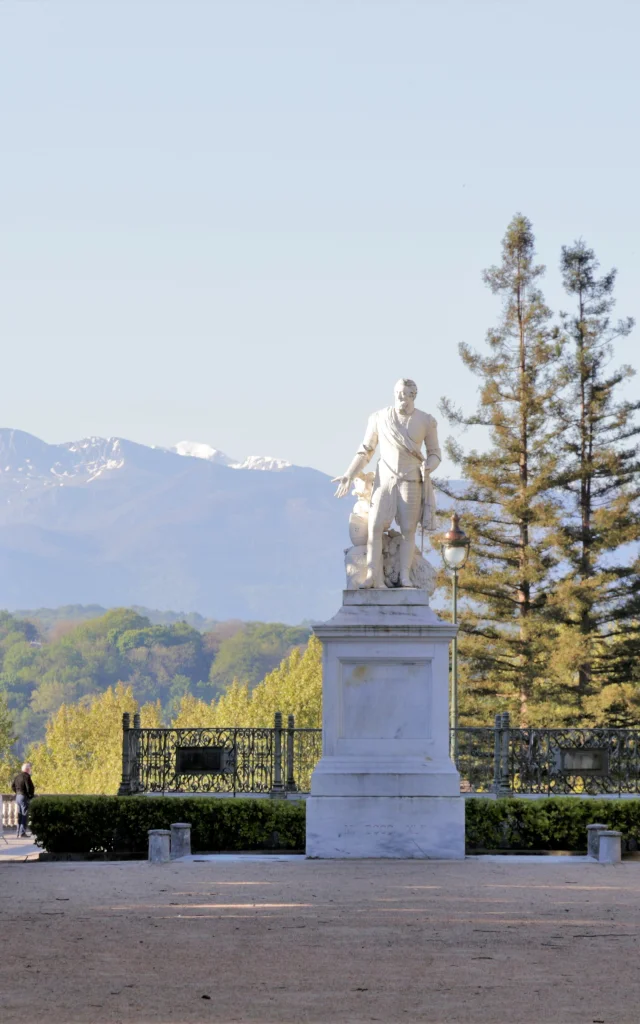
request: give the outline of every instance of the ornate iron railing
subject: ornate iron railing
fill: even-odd
[[[465,789],[473,791],[495,792],[500,795],[515,794],[566,795],[607,795],[640,794],[640,729],[598,728],[511,728],[508,714],[497,715],[494,728],[460,728],[452,734],[452,746],[456,751],[456,760]]]
[[[273,728],[140,728],[139,716],[135,714],[132,729],[128,715],[123,716],[123,745],[121,794],[142,793],[172,793],[265,794],[276,796],[309,792],[311,775],[322,753],[322,730],[297,728],[292,715],[284,725],[281,713],[276,714]],[[573,728],[559,729],[512,729],[508,714],[497,715],[494,727],[452,729],[451,749],[460,773],[462,791],[477,793],[559,795],[640,794],[640,729]]]
[[[621,794],[640,793],[640,731],[635,730],[602,728],[596,729],[569,728],[547,730],[525,729],[510,730],[508,746],[508,768],[510,789],[515,792],[558,794]]]
[[[144,793],[182,793],[259,794],[284,795],[295,792],[308,792],[311,773],[321,755],[322,733],[321,729],[297,729],[292,715],[284,726],[281,714],[277,712],[273,728],[141,728],[139,716],[135,714],[132,728],[128,714],[123,716],[123,741],[121,794]]]
[[[451,731],[451,738],[452,756],[460,773],[461,781],[461,788],[466,791],[489,792],[493,791],[494,775],[494,748],[495,730],[491,728],[460,729]]]
[[[292,760],[293,769],[290,776],[287,780],[287,787],[289,791],[296,791],[307,794],[310,790],[311,775],[322,754],[322,729],[294,729],[291,739],[292,743]]]

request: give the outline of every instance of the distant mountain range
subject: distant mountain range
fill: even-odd
[[[141,445],[122,438],[92,438],[52,445],[19,430],[0,429],[0,608],[53,607],[65,604],[136,605],[193,610],[216,619],[235,618],[296,623],[309,618],[326,618],[335,611],[343,584],[342,550],[348,545],[349,501],[336,501],[328,475],[271,457],[252,456],[240,462],[207,445],[184,440],[170,449]]]

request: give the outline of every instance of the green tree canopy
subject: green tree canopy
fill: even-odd
[[[501,299],[501,320],[487,334],[487,353],[476,352],[466,344],[459,346],[463,363],[479,380],[479,403],[476,411],[466,415],[445,398],[441,407],[453,426],[486,428],[489,448],[465,452],[457,442],[449,440],[447,452],[461,470],[466,485],[462,495],[449,490],[450,497],[459,498],[464,514],[464,525],[472,540],[472,558],[464,573],[463,584],[468,600],[462,620],[461,652],[467,663],[467,679],[503,708],[511,706],[522,724],[532,723],[551,696],[547,691],[550,632],[544,609],[552,589],[556,559],[550,532],[558,523],[559,510],[553,487],[557,468],[556,443],[557,428],[551,412],[560,387],[561,344],[551,326],[551,315],[538,285],[545,268],[535,264],[535,241],[530,221],[519,213],[512,219],[502,242],[502,262],[486,271],[483,278],[491,291]]]
[[[9,712],[4,694],[0,694],[0,793],[9,791],[10,783],[13,776],[18,769],[19,765],[18,759],[14,751],[15,738],[12,718]]]
[[[33,778],[39,792],[53,793],[116,794],[121,779],[122,761],[122,716],[125,711],[133,714],[140,709],[142,726],[151,728],[160,725],[160,705],[148,704],[139,709],[131,688],[119,683],[102,694],[83,698],[73,705],[63,704],[47,723],[44,742],[31,745],[28,756],[33,765]]]
[[[275,623],[248,623],[241,629],[221,642],[217,655],[212,664],[209,679],[213,694],[221,692],[234,679],[251,687],[257,684],[269,672],[276,668],[293,647],[306,644],[310,631],[307,627],[291,627]]]
[[[640,403],[624,397],[623,388],[634,372],[630,366],[611,367],[616,340],[628,336],[635,324],[631,318],[613,321],[615,270],[600,276],[596,254],[581,240],[562,248],[561,270],[564,287],[575,308],[561,317],[567,341],[563,363],[564,387],[553,411],[560,427],[558,483],[563,495],[563,513],[557,536],[563,570],[551,609],[560,625],[558,646],[564,672],[576,675],[580,700],[597,692],[603,685],[628,680],[630,667],[640,659],[640,630],[637,621],[640,610],[640,563],[630,558],[628,544],[640,541],[640,424],[637,419]],[[607,637],[618,642],[603,643]]]
[[[283,715],[294,714],[298,728],[317,728],[321,727],[322,689],[321,644],[315,636],[311,636],[304,652],[296,648],[252,690],[248,684],[236,681],[216,699],[208,703],[191,695],[183,697],[177,714],[172,724],[177,727],[200,726],[204,727],[239,726],[268,727],[273,725],[275,711],[281,711]]]
[[[47,721],[63,704],[70,706],[88,696],[98,695],[121,681],[131,688],[134,699],[140,704],[160,701],[167,722],[175,715],[181,699],[189,693],[207,697],[227,689],[236,677],[254,686],[297,645],[307,643],[309,628],[270,624],[219,623],[207,634],[183,622],[154,623],[133,609],[117,608],[87,620],[57,625],[48,633],[40,632],[34,623],[0,611],[0,693],[4,695],[19,741],[19,749],[24,750],[25,744],[42,739]]]

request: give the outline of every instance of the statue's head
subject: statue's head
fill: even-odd
[[[394,393],[395,406],[398,411],[405,414],[410,414],[414,410],[417,393],[417,385],[412,379],[406,378],[402,378],[395,384]]]

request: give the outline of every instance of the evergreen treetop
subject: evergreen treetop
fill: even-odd
[[[499,324],[487,333],[488,354],[476,352],[464,343],[459,346],[464,365],[480,379],[480,399],[476,411],[466,415],[444,398],[440,408],[455,427],[481,426],[489,429],[489,449],[464,452],[459,443],[448,441],[447,453],[460,468],[466,484],[462,498],[465,528],[472,539],[472,556],[464,575],[463,588],[469,599],[462,621],[462,652],[468,663],[468,671],[503,708],[511,705],[524,725],[530,720],[530,701],[543,699],[549,653],[548,628],[544,608],[552,586],[556,560],[548,532],[558,522],[559,508],[552,489],[557,469],[556,432],[551,413],[560,385],[561,339],[551,325],[551,314],[538,285],[545,268],[535,263],[535,242],[530,220],[518,213],[512,220],[502,242],[502,262],[484,272],[485,284],[503,301]],[[451,498],[461,497],[449,490]]]
[[[629,661],[640,657],[640,631],[636,619],[640,613],[639,566],[632,564],[626,544],[640,540],[640,425],[636,418],[640,403],[623,398],[619,392],[635,371],[628,365],[611,368],[616,340],[628,336],[635,325],[632,317],[613,321],[615,269],[599,277],[599,263],[593,250],[581,240],[562,248],[560,267],[565,290],[575,303],[573,311],[560,314],[566,342],[563,359],[564,388],[553,409],[559,426],[559,486],[564,494],[562,520],[557,540],[565,572],[555,594],[554,614],[564,628],[560,634],[567,654],[565,670],[577,672],[580,699],[603,684],[629,680]]]

